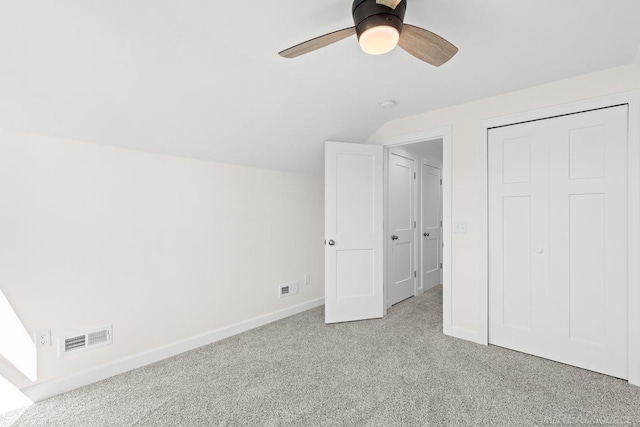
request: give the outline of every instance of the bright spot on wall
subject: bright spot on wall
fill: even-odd
[[[0,291],[0,355],[20,371],[28,378],[34,382],[37,378],[37,352],[35,344],[33,341],[2,291]]]

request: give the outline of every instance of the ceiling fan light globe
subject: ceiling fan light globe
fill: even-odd
[[[390,52],[398,43],[400,36],[399,31],[394,27],[386,25],[378,25],[368,29],[361,34],[359,38],[359,44],[364,52],[373,55],[380,55]]]

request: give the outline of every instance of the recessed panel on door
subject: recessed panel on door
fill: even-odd
[[[337,233],[347,233],[351,234],[364,233],[371,233],[374,228],[374,216],[375,210],[373,209],[375,197],[374,190],[374,158],[370,156],[347,154],[338,154],[336,161],[337,176],[336,189],[336,206],[335,210],[337,218],[335,224]],[[358,203],[352,202],[358,199]]]
[[[503,158],[502,167],[502,175],[503,183],[507,184],[520,183],[525,183],[530,181],[530,177],[531,159],[530,155],[531,145],[530,147],[531,139],[528,137],[515,138],[507,139],[502,142],[502,154]]]
[[[423,273],[430,273],[439,269],[439,247],[438,243],[439,239],[424,239],[424,248],[425,248],[423,252],[424,256],[423,265]],[[428,237],[427,235],[422,237]]]
[[[583,128],[571,129],[569,135],[569,175],[570,179],[577,179],[600,178],[604,177],[605,163],[605,126],[601,125],[597,126],[591,126]]]
[[[502,259],[503,273],[503,324],[511,327],[529,330],[531,326],[531,255],[532,250],[531,239],[531,198],[527,196],[519,196],[517,197],[504,197],[503,202],[503,228],[502,232],[503,244]]]
[[[336,296],[338,299],[359,297],[370,297],[374,295],[375,289],[374,283],[375,265],[374,250],[343,250],[341,251],[336,251],[336,275],[337,279]]]
[[[606,281],[605,250],[606,241],[605,206],[605,194],[580,194],[569,196],[569,314],[569,335],[571,340],[575,340],[594,345],[605,345],[606,310],[605,303],[607,296],[605,286]]]

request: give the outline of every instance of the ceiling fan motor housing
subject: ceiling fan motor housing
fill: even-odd
[[[401,33],[406,9],[406,0],[402,0],[394,10],[384,5],[376,3],[376,0],[354,0],[352,8],[354,22],[358,39],[360,39],[361,34],[370,28],[382,25],[386,25],[396,28],[399,33]]]

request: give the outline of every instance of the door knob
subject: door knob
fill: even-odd
[[[398,236],[394,235],[392,235],[391,239],[394,240],[398,240]]]
[[[544,253],[544,249],[538,249],[537,252],[538,254],[542,254]]]
[[[335,245],[335,241],[333,240],[329,240],[328,243],[330,246],[334,246]]]
[[[425,232],[424,235],[424,237],[429,237],[430,235],[430,234]]]

